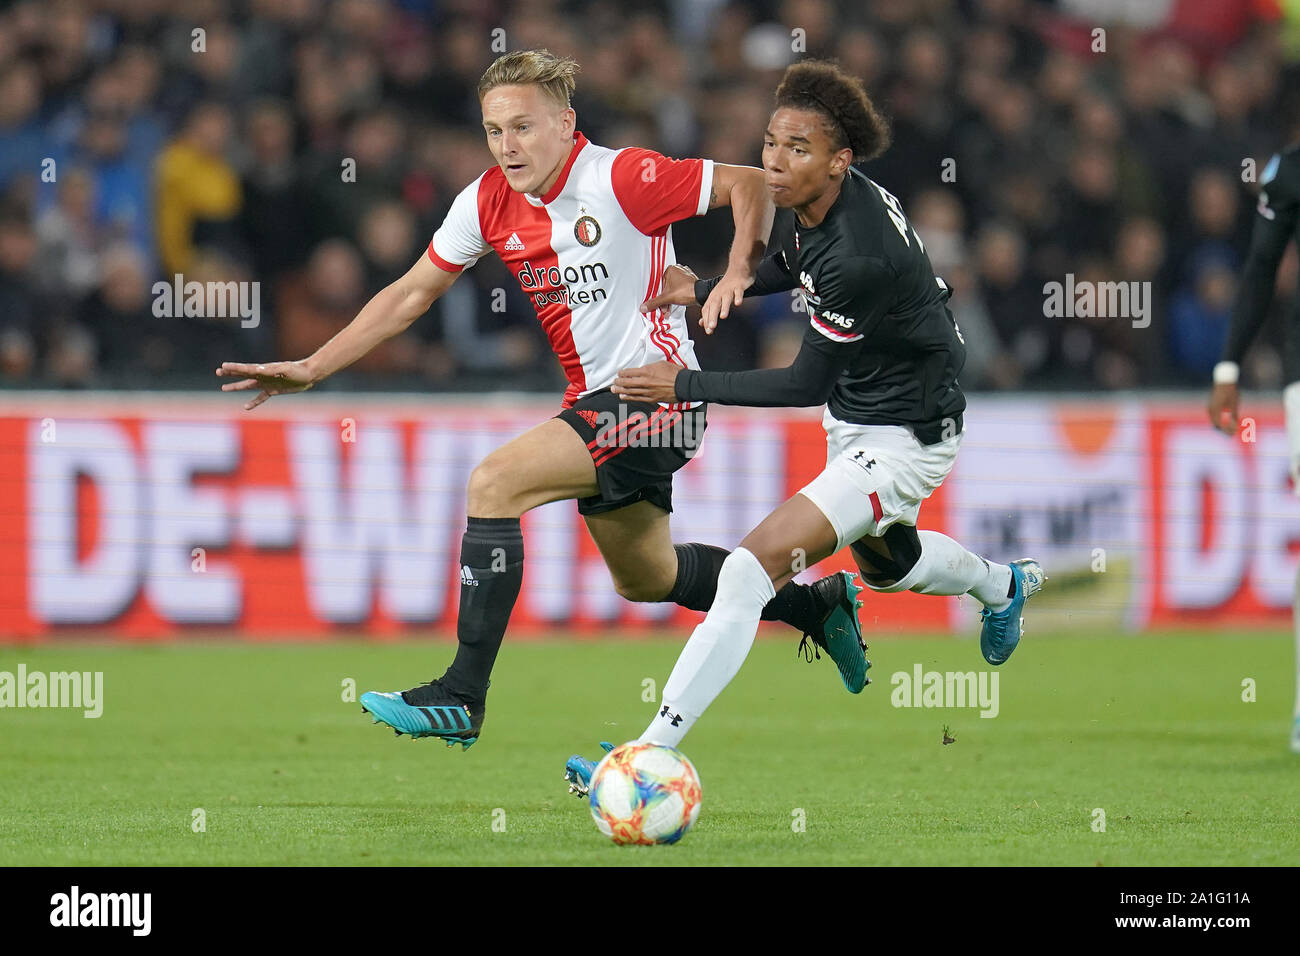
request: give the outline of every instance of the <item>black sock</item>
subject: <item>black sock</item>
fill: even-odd
[[[672,590],[665,600],[693,610],[708,612],[714,600],[720,569],[729,552],[719,547],[698,543],[674,546],[678,560],[677,576]],[[761,620],[780,620],[803,632],[814,629],[829,608],[821,608],[812,586],[788,582],[765,607],[761,616]]]
[[[455,658],[441,680],[452,692],[472,700],[480,700],[485,696],[490,676],[511,613],[521,587],[524,555],[520,521],[516,518],[470,518],[462,542],[460,556],[462,582],[457,627],[459,644]]]
[[[762,610],[761,620],[778,620],[786,623],[803,633],[816,630],[829,608],[822,605],[818,591],[811,585],[801,585],[791,581],[786,584]]]
[[[724,549],[699,543],[674,546],[678,562],[676,579],[672,590],[664,600],[693,610],[707,612],[710,608],[716,594],[716,587],[722,564],[730,553]]]

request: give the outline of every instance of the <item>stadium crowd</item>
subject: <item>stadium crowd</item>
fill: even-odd
[[[951,304],[970,349],[963,385],[974,389],[1205,386],[1221,346],[1251,225],[1258,172],[1299,130],[1287,91],[1300,91],[1300,23],[1287,20],[1277,0],[1055,0],[755,0],[651,0],[630,5],[602,0],[24,0],[0,5],[0,383],[5,387],[216,387],[216,363],[302,357],[349,321],[361,305],[420,255],[455,194],[489,165],[474,88],[485,66],[503,50],[541,46],[579,59],[578,126],[594,142],[757,165],[773,89],[784,67],[797,56],[834,56],[861,78],[893,124],[894,147],[863,169],[899,197],[954,295]],[[499,261],[487,256],[413,327],[337,378],[340,387],[457,390],[510,386],[554,390],[562,378],[526,299]],[[751,300],[697,349],[705,368],[785,364],[798,346],[804,323],[789,297]],[[155,316],[153,284],[184,279],[259,282],[258,321]],[[1076,281],[1151,282],[1151,313],[1144,319],[1047,315],[1044,283]],[[722,271],[731,223],[725,209],[674,227],[678,257],[704,276]],[[1265,334],[1245,372],[1248,384],[1280,385],[1279,335]],[[1295,250],[1280,269],[1272,326],[1297,293]]]

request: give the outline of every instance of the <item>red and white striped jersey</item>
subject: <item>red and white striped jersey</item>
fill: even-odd
[[[663,270],[675,261],[670,224],[706,212],[712,187],[713,163],[705,159],[673,160],[641,147],[612,150],[591,143],[579,131],[573,149],[555,185],[541,198],[513,191],[496,165],[460,192],[427,249],[430,260],[444,270],[458,271],[494,249],[532,300],[538,316],[569,381],[563,401],[566,408],[585,395],[608,387],[619,370],[665,359],[690,369],[698,369],[682,306],[643,316],[638,305],[660,291]]]

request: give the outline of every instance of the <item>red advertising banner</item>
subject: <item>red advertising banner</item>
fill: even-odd
[[[1242,440],[1229,440],[1201,426],[1201,418],[1180,408],[1153,408],[1147,417],[1148,473],[1152,496],[1146,531],[1152,556],[1145,614],[1141,623],[1155,626],[1232,623],[1236,627],[1285,620],[1291,612],[1295,595],[1300,539],[1300,504],[1291,481],[1286,433],[1280,409],[1272,408],[1243,421]]]
[[[200,635],[268,640],[349,634],[385,638],[453,630],[459,584],[458,552],[468,474],[489,451],[555,412],[548,402],[491,399],[479,403],[321,395],[293,396],[248,413],[227,396],[30,394],[0,398],[0,494],[7,532],[0,540],[0,639],[39,640],[90,633],[145,640]],[[1300,501],[1291,492],[1280,409],[1268,408],[1235,441],[1209,430],[1199,401],[1160,404],[975,398],[969,413],[954,474],[922,510],[921,523],[999,561],[1032,554],[1045,564],[1051,581],[1035,605],[1034,629],[1283,623],[1291,610],[1300,536]],[[714,407],[701,451],[675,478],[673,539],[734,547],[763,517],[823,468],[826,442],[817,410],[749,410]],[[560,501],[525,515],[525,578],[511,633],[682,630],[701,616],[669,605],[632,604],[619,597],[573,503]],[[976,630],[978,607],[971,599],[869,594],[862,618],[869,632]],[[804,581],[852,563],[847,551],[804,573]]]
[[[489,451],[554,413],[550,404],[477,405],[385,400],[314,400],[303,395],[248,414],[227,397],[158,396],[136,398],[9,396],[0,407],[0,493],[9,532],[0,542],[0,636],[25,640],[93,631],[146,640],[191,633],[267,639],[358,633],[379,638],[454,628],[459,581],[458,549],[465,522],[465,489],[470,471]],[[675,478],[673,537],[733,547],[771,510],[822,468],[826,443],[816,414],[714,409],[702,450]],[[525,576],[511,631],[687,628],[701,616],[670,605],[632,604],[619,597],[573,503],[559,501],[525,515]],[[945,625],[943,604],[904,594],[872,608],[874,623],[887,627]],[[847,558],[804,573],[807,579],[848,564]],[[934,500],[927,516],[940,517],[942,500]]]

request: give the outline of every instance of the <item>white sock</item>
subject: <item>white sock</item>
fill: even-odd
[[[900,581],[886,587],[872,589],[884,592],[908,590],[924,594],[953,596],[969,593],[993,611],[1000,611],[1010,605],[1011,570],[1009,566],[988,561],[969,551],[954,540],[940,533],[922,530],[918,532],[921,548],[920,557],[909,573]]]
[[[714,602],[706,618],[695,630],[680,655],[664,688],[661,706],[640,740],[676,747],[692,726],[738,672],[753,645],[762,609],[776,595],[772,581],[755,556],[745,548],[737,548],[724,562],[720,571]]]

